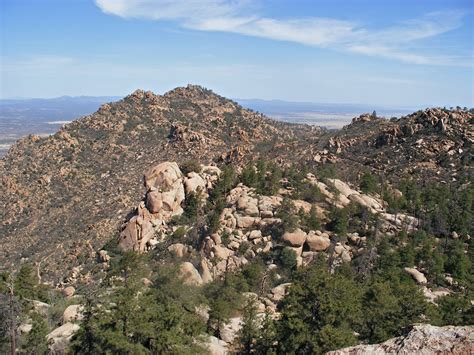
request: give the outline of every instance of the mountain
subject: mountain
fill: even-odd
[[[468,110],[432,108],[388,120],[373,114],[362,114],[340,130],[276,121],[199,86],[187,85],[161,95],[139,90],[116,102],[103,104],[98,111],[63,126],[57,133],[46,137],[31,135],[18,141],[0,161],[1,186],[0,203],[0,297],[5,297],[7,289],[26,312],[17,316],[19,332],[37,334],[39,312],[56,328],[37,342],[57,353],[72,351],[79,353],[102,353],[110,350],[173,353],[203,345],[212,355],[232,352],[319,353],[359,344],[335,353],[424,349],[472,349],[472,300],[473,215],[472,152],[474,113]],[[8,313],[0,309],[0,318],[12,328],[13,305]],[[450,327],[414,326],[418,322]],[[0,350],[4,349],[4,335],[0,334]],[[418,340],[427,334],[429,342]]]
[[[0,163],[2,179],[1,216],[2,224],[0,233],[4,247],[0,255],[1,265],[30,256],[36,260],[43,259],[45,269],[57,270],[58,264],[67,264],[69,259],[91,246],[95,249],[112,237],[120,224],[140,198],[140,183],[144,169],[160,162],[170,160],[183,161],[194,160],[206,163],[215,162],[238,162],[256,157],[260,154],[285,157],[304,149],[298,137],[305,136],[309,144],[323,131],[316,127],[293,125],[275,121],[241,107],[237,104],[200,87],[177,88],[161,96],[139,90],[117,102],[102,105],[97,112],[66,125],[50,137],[28,136],[14,145]]]

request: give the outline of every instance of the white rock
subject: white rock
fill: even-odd
[[[198,286],[203,284],[203,281],[200,274],[199,273],[192,263],[188,262],[185,262],[180,265],[180,274],[182,278],[184,283],[190,285]]]
[[[235,318],[230,318],[229,322],[224,325],[220,330],[220,335],[221,339],[227,343],[232,343],[236,337],[239,330],[241,329],[242,325],[242,318],[240,317],[233,317]]]
[[[83,318],[83,313],[84,309],[83,305],[70,305],[64,310],[62,318],[63,323],[73,322],[77,320],[82,320]]]
[[[80,326],[76,324],[68,322],[50,332],[47,336],[48,343],[50,343],[50,350],[54,353],[65,353],[65,352],[69,346],[70,341],[73,336],[80,328]]]
[[[426,284],[427,282],[425,275],[416,269],[415,268],[411,268],[405,267],[405,271],[411,275],[415,281],[419,284]]]

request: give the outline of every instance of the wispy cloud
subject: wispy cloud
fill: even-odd
[[[126,18],[139,18],[155,20],[175,20],[181,27],[194,30],[228,32],[275,40],[294,42],[304,45],[329,48],[365,55],[382,57],[413,64],[471,66],[472,58],[456,56],[448,57],[442,54],[426,54],[416,46],[421,41],[454,30],[462,25],[463,12],[454,10],[430,13],[420,18],[414,19],[382,29],[370,29],[357,22],[318,17],[285,19],[268,18],[255,14],[251,0],[95,0],[97,6],[105,13]]]
[[[65,56],[53,55],[34,55],[14,60],[10,60],[7,58],[2,56],[2,70],[9,71],[35,71],[54,70],[60,67],[68,66],[72,64],[76,61],[74,58]]]

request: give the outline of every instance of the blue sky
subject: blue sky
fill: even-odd
[[[474,106],[473,41],[473,0],[184,0],[1,0],[1,18],[0,97],[51,97],[65,95],[126,95],[139,87],[159,93],[190,83],[200,84],[228,97],[340,103],[362,103],[401,106]]]

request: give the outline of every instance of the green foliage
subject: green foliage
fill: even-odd
[[[36,296],[36,288],[38,281],[35,273],[33,267],[29,264],[23,264],[17,274],[15,278],[15,291],[16,295],[23,299],[25,298],[34,299]]]
[[[317,185],[314,185],[308,182],[304,182],[306,183],[302,183],[297,192],[297,197],[303,200],[311,203],[320,202],[324,201],[324,196]]]
[[[272,355],[277,354],[276,349],[275,342],[277,334],[276,321],[272,317],[272,315],[268,312],[266,312],[262,321],[261,326],[253,347],[256,354],[265,354]]]
[[[250,299],[245,302],[242,314],[242,326],[237,335],[235,343],[236,353],[239,354],[249,354],[253,352],[255,347],[256,339],[258,338],[260,331],[259,326],[259,322],[257,316],[257,308],[254,300]]]
[[[186,175],[191,172],[201,173],[201,167],[198,161],[196,160],[189,160],[184,162],[179,166],[183,174]]]
[[[297,256],[295,251],[288,247],[285,247],[281,249],[281,250],[278,257],[278,261],[280,265],[284,270],[291,271],[295,270],[297,265]]]
[[[329,228],[339,235],[342,236],[346,234],[348,230],[349,214],[349,208],[338,208],[334,207],[331,211]]]
[[[197,217],[201,213],[202,201],[200,188],[195,192],[191,192],[187,193],[185,199],[184,212],[181,218],[180,223],[187,223],[191,224],[195,222]]]
[[[302,227],[307,230],[317,230],[321,228],[321,224],[317,214],[317,211],[316,206],[312,205],[312,206],[309,213],[304,215],[301,219]]]
[[[35,312],[31,314],[32,324],[32,328],[30,332],[26,335],[25,343],[23,347],[24,351],[29,354],[48,354],[48,344],[46,340],[46,336],[49,332],[48,325],[43,315],[39,314]]]
[[[282,304],[281,319],[277,324],[278,353],[322,353],[340,346],[346,346],[355,344],[356,340],[350,329],[360,322],[361,316],[361,306],[360,302],[361,292],[354,281],[341,275],[330,276],[324,264],[321,263],[310,268],[306,268],[297,273],[295,283],[290,287],[289,292]]]
[[[452,294],[454,295],[449,295],[439,298],[437,302],[442,321],[442,325],[459,325],[474,324],[474,306],[471,302],[472,298],[467,294]]]
[[[144,285],[143,277],[150,277],[150,270],[142,256],[132,253],[125,253],[112,270],[109,282],[114,285],[113,293],[102,296],[97,300],[89,300],[86,304],[85,316],[80,331],[74,338],[71,349],[77,354],[104,353],[130,353],[137,354],[160,353],[192,353],[198,350],[193,340],[202,330],[197,316],[187,308],[192,309],[192,300],[188,297],[192,292],[185,292],[179,278],[169,270],[160,272],[155,283],[156,287]]]
[[[281,219],[282,232],[291,232],[295,230],[298,224],[298,220],[296,208],[292,200],[286,197],[285,197],[282,202],[280,206],[276,209],[276,217]]]
[[[245,167],[240,175],[240,181],[245,185],[249,187],[255,188],[257,193],[264,195],[271,195],[276,194],[280,185],[280,181],[282,177],[282,171],[277,165],[263,160],[258,160],[256,165],[249,165]]]
[[[445,268],[446,272],[452,274],[456,278],[460,280],[469,280],[474,279],[472,272],[472,263],[464,252],[464,245],[462,241],[458,240],[449,240],[446,244],[446,249],[445,254],[447,255],[447,259],[445,263]]]
[[[170,238],[174,241],[177,242],[182,242],[184,239],[186,235],[186,228],[181,226],[182,227],[178,227],[173,233]]]
[[[420,320],[422,315],[425,311],[427,306],[426,302],[420,290],[412,283],[396,283],[376,281],[370,285],[364,294],[362,303],[364,317],[363,326],[360,332],[362,337],[373,343],[381,342],[393,336],[400,335],[403,328]]]
[[[208,330],[214,333],[217,338],[220,334],[220,330],[224,324],[228,322],[230,318],[240,306],[242,302],[242,296],[240,292],[242,292],[247,289],[247,286],[244,279],[240,276],[233,274],[227,273],[224,280],[218,280],[208,285],[204,291],[204,293],[209,303],[210,311],[209,310]]]
[[[377,191],[377,180],[373,174],[368,171],[363,174],[363,175],[360,182],[360,187],[363,192],[367,194],[368,193],[372,193]]]

